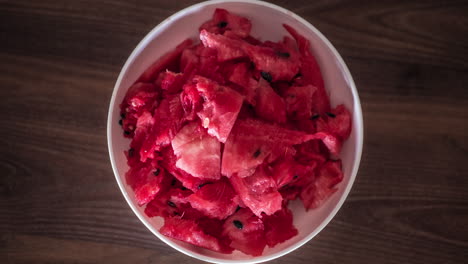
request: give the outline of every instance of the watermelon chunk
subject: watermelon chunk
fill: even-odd
[[[316,166],[316,162],[309,162],[306,166],[294,160],[292,156],[289,155],[282,158],[275,162],[272,166],[272,172],[273,170],[272,176],[278,188],[283,187],[293,182],[301,179],[305,177],[310,177],[314,170]]]
[[[259,84],[252,77],[250,71],[250,67],[248,63],[245,62],[235,63],[232,70],[227,77],[229,81],[238,86],[241,87],[242,95],[244,95],[246,101],[253,105],[256,105],[256,90]]]
[[[267,244],[269,247],[273,247],[278,244],[290,239],[298,234],[298,230],[293,226],[293,217],[292,212],[287,208],[285,207],[270,216],[265,216],[262,220],[264,224],[265,230],[265,235]]]
[[[223,233],[229,237],[232,241],[230,246],[246,254],[254,256],[260,256],[266,246],[266,242],[263,222],[248,209],[241,209],[228,218],[226,220],[223,226],[224,229]]]
[[[303,121],[301,120],[306,120],[312,117],[312,111],[313,95],[317,89],[311,85],[307,85],[305,86],[293,86],[289,88],[286,92],[284,96],[285,99],[287,112],[289,117],[293,119]]]
[[[325,201],[338,189],[334,186],[343,180],[343,173],[341,169],[341,161],[328,161],[321,167],[317,175],[316,179],[302,189],[300,197],[303,202],[306,209],[311,209],[319,207]]]
[[[200,39],[205,47],[208,47],[217,50],[217,57],[219,62],[235,59],[242,58],[247,56],[242,47],[244,43],[240,41],[235,39],[231,39],[222,35],[213,34],[203,29],[200,33]]]
[[[236,120],[243,103],[243,98],[239,93],[228,87],[218,85],[217,83],[201,76],[197,76],[193,79],[195,80],[197,89],[204,99],[203,110],[197,113],[202,121],[203,127],[207,128],[209,134],[216,137],[219,141],[225,143]]]
[[[295,29],[288,25],[283,24],[284,28],[291,34],[296,41],[301,55],[301,63],[302,65],[300,70],[303,80],[303,85],[310,84],[318,88],[314,94],[313,107],[313,111],[320,114],[323,114],[330,110],[330,103],[328,95],[325,89],[324,82],[319,66],[315,58],[312,54],[310,48],[310,42],[304,37],[298,33]]]
[[[261,164],[266,160],[272,162],[281,155],[288,151],[288,147],[299,144],[311,139],[310,136],[303,132],[286,129],[279,126],[252,119],[238,120],[237,121],[225,145],[222,160],[221,171],[224,176],[231,177],[234,173],[241,177],[245,177],[253,174],[257,166]]]
[[[270,215],[281,209],[282,203],[282,199],[281,195],[277,190],[277,186],[274,180],[271,176],[271,171],[267,168],[263,166],[259,166],[254,174],[248,177],[242,178],[235,175],[231,176],[230,180],[232,185],[239,195],[242,201],[247,207],[251,209],[253,213],[260,217],[262,212],[268,215]]]
[[[286,123],[286,108],[284,100],[274,91],[266,81],[261,79],[258,83],[258,87],[256,90],[257,93],[255,110],[258,117],[268,121],[279,123]]]
[[[193,43],[191,39],[186,39],[176,46],[174,50],[164,55],[156,61],[139,77],[138,81],[143,82],[150,82],[156,80],[160,72],[169,68],[173,64],[177,64],[178,59],[181,55],[184,49],[188,48]]]
[[[145,214],[151,217],[160,216],[165,218],[170,217],[177,216],[181,218],[194,220],[198,219],[203,216],[203,214],[190,206],[188,202],[188,198],[193,192],[189,190],[185,189],[185,190],[172,186],[172,188],[165,192],[161,192],[157,194],[155,198],[149,203],[147,205],[145,209]]]
[[[231,185],[227,180],[221,180],[216,182],[207,184],[202,187],[194,194],[189,197],[189,201],[192,207],[202,212],[207,216],[213,218],[224,219],[234,213],[237,208],[238,204],[238,197]]]
[[[233,249],[231,249],[218,240],[217,238],[207,234],[200,228],[194,220],[183,219],[176,217],[171,217],[169,218],[165,218],[165,224],[160,228],[160,233],[171,238],[189,243],[198,246],[212,250],[217,252],[226,253],[231,253]]]
[[[178,180],[181,182],[184,187],[189,189],[193,191],[197,191],[199,186],[200,186],[206,182],[206,180],[201,178],[195,177],[184,171],[176,167],[177,158],[175,155],[171,146],[165,148],[161,151],[162,157],[161,165]]]
[[[154,158],[154,152],[171,143],[171,141],[179,130],[182,124],[183,111],[179,96],[177,95],[172,95],[162,100],[159,106],[156,110],[153,116],[153,126],[149,135],[143,143],[140,152],[140,158],[143,163],[149,158]]]
[[[252,26],[250,21],[243,17],[241,17],[231,13],[224,9],[217,8],[214,13],[212,19],[206,22],[200,27],[200,31],[205,30],[209,32],[217,34],[221,34],[229,32],[234,34],[240,37],[247,37],[249,34]]]
[[[154,85],[150,83],[137,82],[129,88],[126,95],[124,99],[120,105],[122,121],[122,125],[125,137],[133,137],[136,128],[136,124],[138,119],[142,113],[147,112],[152,113],[158,105],[158,98],[159,94],[156,89]]]
[[[347,139],[351,132],[351,116],[350,112],[346,109],[344,105],[338,105],[338,106],[325,115],[317,121],[317,130],[320,131],[327,132],[334,135],[343,141]]]
[[[197,117],[197,113],[201,110],[203,106],[203,102],[202,98],[199,94],[194,84],[187,84],[183,86],[183,91],[180,95],[180,99],[185,115],[184,113],[184,118],[187,120],[192,121],[196,119]]]
[[[196,177],[209,180],[215,180],[220,179],[220,144],[217,139],[208,135],[203,128],[200,127],[195,121],[186,125],[180,130],[171,143],[175,154],[178,158],[176,164],[177,167]]]

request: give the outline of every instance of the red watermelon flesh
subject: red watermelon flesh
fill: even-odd
[[[288,116],[292,119],[301,121],[306,120],[312,117],[312,109],[313,95],[317,89],[311,85],[304,86],[293,86],[289,88],[283,96],[285,99]]]
[[[302,132],[286,129],[277,125],[271,124],[257,120],[251,119],[245,120],[237,120],[237,121],[225,145],[223,155],[221,169],[222,174],[229,177],[234,174],[238,174],[241,178],[253,174],[257,166],[261,164],[266,160],[272,162],[278,157],[286,152],[290,146],[302,143],[309,140],[310,136]]]
[[[266,241],[269,247],[273,247],[278,244],[288,240],[298,234],[298,230],[293,226],[293,217],[292,212],[287,208],[285,207],[270,216],[266,216],[262,218],[264,224]]]
[[[149,203],[147,205],[145,209],[145,214],[150,217],[159,216],[166,218],[167,217],[177,216],[181,218],[194,220],[198,219],[204,215],[197,210],[191,207],[188,202],[188,198],[193,192],[187,189],[183,190],[174,186],[173,187],[165,192],[161,192],[157,194],[155,198]]]
[[[257,93],[255,109],[257,116],[267,121],[279,123],[286,123],[286,106],[284,101],[270,86],[265,80],[261,79],[258,83],[258,87],[256,90]]]
[[[248,209],[241,209],[228,218],[226,220],[223,226],[224,230],[223,233],[229,237],[232,241],[230,246],[246,254],[254,256],[260,256],[266,246],[266,242],[263,222]]]
[[[242,48],[244,44],[240,41],[235,39],[231,39],[222,35],[214,34],[210,33],[203,29],[200,33],[200,39],[205,47],[211,48],[217,50],[217,57],[219,62],[235,59],[246,57],[246,54]]]
[[[252,77],[250,71],[250,65],[245,62],[241,62],[235,64],[232,70],[227,77],[229,81],[241,87],[242,91],[242,95],[244,95],[247,102],[253,105],[256,105],[256,90],[258,86],[257,82]]]
[[[212,250],[217,252],[226,253],[231,253],[232,251],[215,237],[209,235],[204,232],[197,224],[194,220],[183,219],[176,217],[169,217],[165,219],[165,224],[160,228],[160,233],[171,238],[189,243],[198,246]]]
[[[205,30],[209,32],[217,34],[221,34],[229,32],[234,34],[240,37],[248,37],[252,26],[250,21],[247,19],[228,12],[227,10],[223,9],[217,8],[214,13],[212,19],[206,22],[200,27],[200,31]]]
[[[338,156],[342,146],[342,141],[334,135],[330,133],[326,132],[318,132],[308,137],[311,139],[320,139],[327,148],[329,151],[331,155]]]
[[[325,115],[317,121],[317,130],[330,133],[336,136],[342,140],[346,140],[349,136],[351,132],[351,116],[350,112],[346,109],[344,105],[338,105],[338,106]]]
[[[189,197],[189,201],[192,207],[198,210],[203,213],[207,216],[213,218],[224,219],[229,216],[233,214],[237,208],[238,204],[238,197],[236,193],[229,182],[225,179],[212,183],[208,183],[203,186],[195,193]]]
[[[315,58],[312,54],[310,48],[310,42],[304,37],[298,33],[295,29],[288,25],[283,24],[284,28],[291,34],[296,41],[301,55],[301,63],[302,65],[300,71],[305,85],[306,84],[311,84],[318,88],[314,95],[313,106],[313,111],[322,114],[330,110],[330,104],[328,95],[325,89],[324,82],[319,66]]]
[[[123,101],[120,105],[122,121],[122,125],[125,137],[133,137],[136,126],[137,121],[140,115],[145,112],[150,112],[151,114],[158,105],[158,100],[159,93],[154,85],[150,83],[144,83],[138,82],[130,87]]]
[[[316,179],[302,189],[300,197],[303,202],[306,209],[311,209],[319,207],[324,202],[336,191],[335,185],[343,180],[343,173],[341,169],[341,161],[328,161],[322,166],[318,172]]]
[[[172,145],[174,153],[177,157],[176,166],[180,169],[198,178],[209,180],[215,180],[220,179],[220,144],[217,139],[207,134],[204,128],[201,128],[197,122],[193,122],[186,125],[180,130],[172,141]]]
[[[133,139],[130,145],[131,149],[131,156],[133,157],[128,157],[128,165],[131,166],[140,164],[140,150],[143,144],[144,144],[149,140],[151,136],[151,132],[154,125],[154,120],[152,115],[149,111],[144,111],[138,118],[136,124],[136,130],[135,128]]]
[[[281,49],[275,49],[271,47],[248,45],[243,45],[244,50],[255,65],[256,69],[262,72],[267,73],[270,77],[268,81],[278,81],[282,80],[289,81],[293,79],[299,71],[301,64],[299,57],[296,51],[283,46]]]
[[[203,105],[203,101],[194,84],[187,84],[183,86],[183,91],[180,95],[180,99],[184,113],[184,119],[191,121],[195,120],[197,117],[197,113],[202,109]]]
[[[236,175],[231,176],[230,181],[236,191],[239,195],[243,203],[252,210],[252,212],[258,216],[261,216],[262,212],[268,215],[270,215],[281,209],[282,203],[282,199],[281,195],[277,190],[277,186],[271,175],[272,175],[271,171],[263,166],[259,166],[253,175],[243,178]]]
[[[163,99],[153,115],[154,123],[147,139],[142,145],[140,152],[140,158],[143,163],[149,158],[154,158],[154,152],[165,146],[169,145],[172,140],[180,128],[182,124],[183,111],[179,96],[180,95],[173,95]]]
[[[172,147],[165,147],[162,151],[162,158],[161,165],[179,181],[181,182],[184,187],[189,189],[193,191],[197,191],[199,187],[207,181],[201,178],[195,177],[184,171],[176,167],[177,158],[174,153]]]
[[[243,97],[239,93],[228,87],[218,85],[217,83],[200,76],[196,76],[195,79],[197,89],[204,99],[203,108],[198,114],[202,122],[203,127],[207,128],[209,134],[216,137],[219,141],[225,143],[236,120],[243,103]]]
[[[188,48],[193,43],[191,39],[186,39],[178,45],[176,47],[174,50],[164,55],[156,61],[139,77],[138,81],[144,82],[148,82],[156,80],[160,72],[165,70],[169,68],[172,64],[178,65],[177,61],[180,57],[184,49]]]
[[[278,188],[283,187],[295,181],[297,181],[305,177],[310,177],[311,173],[312,174],[316,164],[313,161],[306,165],[301,164],[294,160],[293,156],[287,155],[289,156],[284,157],[273,163],[272,168],[272,172],[273,170],[272,176]]]

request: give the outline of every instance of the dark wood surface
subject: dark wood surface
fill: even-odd
[[[193,259],[175,251],[152,235],[137,219],[126,203],[117,186],[109,162],[106,141],[106,122],[108,106],[113,87],[120,70],[129,54],[146,33],[166,17],[197,1],[51,0],[1,0],[0,5],[0,248],[0,263],[199,263]],[[328,37],[345,59],[354,77],[361,97],[365,122],[365,147],[357,180],[347,201],[334,219],[311,243],[272,263],[466,263],[468,255],[468,1],[335,1],[283,1],[274,2],[299,14],[312,23]]]

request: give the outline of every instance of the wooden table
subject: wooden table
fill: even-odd
[[[108,105],[113,87],[120,70],[129,54],[146,33],[166,17],[196,1],[117,0],[113,1],[5,0],[0,2],[0,139],[1,143],[0,156],[0,263],[194,263],[198,261],[177,252],[153,236],[134,215],[123,198],[114,179],[108,156],[106,141],[106,122]],[[468,249],[468,1],[283,1],[274,2],[303,16],[327,36],[343,56],[355,79],[362,102],[365,122],[365,145],[360,170],[351,194],[335,218],[312,242],[273,263],[467,263]]]

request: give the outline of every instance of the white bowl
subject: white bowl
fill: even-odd
[[[138,45],[129,57],[120,73],[114,89],[109,108],[107,133],[110,158],[113,170],[118,184],[129,205],[140,220],[154,235],[178,251],[201,260],[216,263],[256,263],[271,260],[284,255],[298,248],[310,240],[327,225],[337,212],[345,200],[351,188],[356,176],[360,162],[363,142],[363,120],[359,97],[352,77],[342,58],[328,40],[314,27],[305,20],[290,11],[266,2],[246,0],[236,1],[210,1],[196,4],[180,11],[166,19],[152,30]],[[144,213],[144,208],[137,206],[132,189],[125,183],[125,173],[128,169],[124,153],[129,147],[129,140],[123,137],[121,128],[118,123],[119,117],[119,105],[129,87],[154,60],[172,49],[177,44],[189,37],[197,39],[198,27],[211,17],[215,8],[223,8],[229,11],[246,17],[252,21],[252,35],[261,39],[277,41],[288,34],[282,27],[283,23],[293,26],[299,33],[305,36],[310,40],[313,52],[316,57],[321,68],[325,83],[333,106],[343,103],[352,112],[353,123],[351,136],[343,146],[341,157],[343,163],[344,179],[339,185],[339,190],[324,204],[318,209],[305,212],[302,206],[299,202],[292,203],[290,207],[294,215],[294,225],[300,231],[297,236],[273,248],[266,248],[262,256],[252,257],[236,251],[232,254],[222,254],[203,249],[162,236],[158,231],[164,221],[160,218],[149,218]]]

